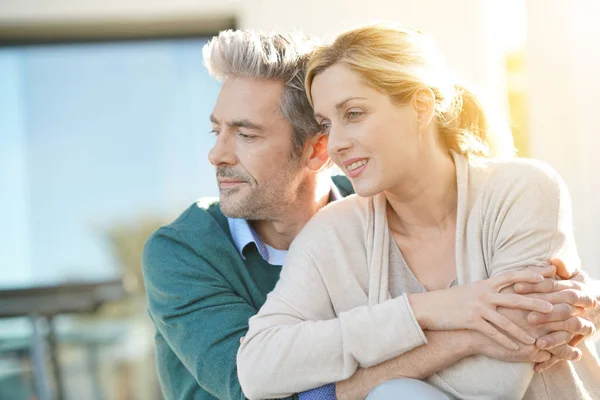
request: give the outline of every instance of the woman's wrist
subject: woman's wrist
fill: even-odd
[[[434,304],[432,304],[431,299],[434,293],[430,292],[431,293],[414,293],[408,295],[408,300],[412,309],[414,315],[420,327],[424,330],[431,329],[433,320],[434,320],[435,308]]]

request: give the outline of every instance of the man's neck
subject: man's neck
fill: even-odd
[[[311,184],[306,184],[304,188],[298,191],[298,196],[291,202],[283,206],[279,211],[277,216],[268,220],[260,220],[248,221],[263,242],[274,248],[282,250],[287,250],[298,233],[315,214],[319,210],[328,203],[331,189],[331,179],[325,174],[320,174],[325,176],[319,177]]]

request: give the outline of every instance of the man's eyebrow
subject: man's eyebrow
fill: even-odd
[[[252,122],[248,119],[239,119],[225,122],[224,124],[231,127],[240,127],[260,131],[264,130],[264,127],[262,125]],[[212,113],[209,118],[213,124],[221,125],[222,124]]]
[[[261,131],[265,128],[261,125],[250,121],[251,120],[245,119],[241,119],[237,120],[233,120],[226,123],[229,126],[246,128],[259,131]]]

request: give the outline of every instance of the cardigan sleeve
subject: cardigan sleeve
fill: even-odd
[[[488,247],[489,258],[486,263],[489,277],[507,271],[545,264],[553,257],[560,256],[571,265],[579,265],[572,229],[572,214],[570,197],[563,181],[554,171],[542,163],[521,161],[503,166],[493,173],[484,191],[482,204],[483,244]],[[528,363],[508,363],[478,355],[466,358],[447,369],[431,376],[428,381],[460,399],[515,399],[523,397],[534,374],[533,365]]]
[[[372,307],[361,306],[337,313],[334,307],[321,271],[335,269],[336,285],[343,284],[343,276],[336,253],[345,251],[338,244],[345,246],[364,246],[364,235],[354,235],[350,215],[344,214],[339,224],[344,226],[346,234],[341,242],[331,241],[331,235],[336,233],[326,227],[328,221],[321,218],[312,219],[291,246],[278,283],[257,315],[250,320],[248,333],[238,353],[238,375],[244,392],[250,399],[281,397],[315,387],[349,378],[360,367],[367,367],[378,364],[426,343],[426,338],[414,316],[406,295],[389,300]]]

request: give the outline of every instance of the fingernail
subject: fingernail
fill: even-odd
[[[551,303],[545,302],[543,306],[543,307],[545,310],[552,311],[553,309],[553,305]]]
[[[513,342],[512,345],[512,347],[514,350],[518,350],[519,348],[518,344],[517,344]]]
[[[548,343],[544,340],[538,340],[537,343],[537,347],[541,349],[543,349],[547,347]]]
[[[526,338],[527,340],[527,344],[533,344],[537,341],[536,340],[535,338],[531,336],[527,336]]]
[[[545,278],[540,274],[536,273],[535,276],[536,279],[538,280],[542,280]]]

